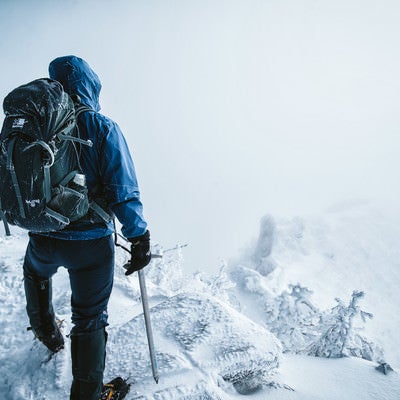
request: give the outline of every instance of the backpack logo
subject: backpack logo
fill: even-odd
[[[23,128],[25,123],[27,122],[26,119],[22,118],[18,118],[14,119],[12,126],[13,129],[21,129]]]
[[[40,204],[40,200],[38,199],[35,199],[31,200],[25,200],[25,203],[31,207],[33,207],[34,209],[35,206]]]

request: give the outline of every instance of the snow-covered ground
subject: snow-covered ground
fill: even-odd
[[[397,336],[400,322],[398,311],[400,303],[399,284],[400,228],[393,216],[376,211],[365,204],[339,206],[323,215],[285,220],[266,217],[262,220],[259,237],[243,251],[243,255],[212,274],[199,273],[187,276],[181,269],[181,253],[177,250],[165,252],[163,259],[154,261],[146,270],[147,282],[160,378],[158,385],[153,381],[142,312],[137,276],[125,277],[121,266],[127,256],[118,250],[114,289],[109,307],[110,321],[107,355],[106,380],[121,374],[134,382],[127,400],[221,400],[241,398],[283,400],[371,400],[398,400],[400,396],[400,353]],[[13,228],[13,237],[5,237],[2,230],[0,236],[0,390],[4,400],[41,399],[67,399],[71,377],[68,339],[65,349],[49,360],[47,351],[27,330],[21,266],[27,239],[26,232]],[[341,298],[344,310],[350,301],[353,290],[365,291],[365,296],[359,299],[347,331],[351,332],[343,346],[344,351],[358,351],[366,342],[373,361],[353,357],[325,358],[307,355],[316,345],[330,347],[332,342],[321,342],[319,335],[326,327],[336,323],[335,298]],[[64,320],[63,331],[68,334],[70,327],[70,291],[67,272],[61,268],[54,279],[54,306],[58,317]],[[377,371],[377,360],[390,363],[395,370],[385,375]],[[355,318],[365,310],[375,315],[364,322]],[[161,246],[153,250],[162,253]]]

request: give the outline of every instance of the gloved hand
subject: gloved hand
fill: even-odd
[[[136,271],[140,270],[149,264],[151,260],[150,241],[150,233],[148,230],[141,236],[127,239],[131,242],[131,260],[123,266],[127,270],[124,275],[129,275]]]

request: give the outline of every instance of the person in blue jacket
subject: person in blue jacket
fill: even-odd
[[[52,289],[51,278],[61,265],[68,269],[72,293],[71,302],[73,328],[71,332],[72,381],[70,399],[77,400],[98,400],[102,392],[106,342],[107,306],[112,289],[114,267],[113,214],[121,222],[123,235],[131,242],[131,259],[126,271],[128,275],[146,266],[151,260],[149,231],[145,220],[133,162],[126,141],[117,124],[100,113],[99,97],[101,86],[99,78],[85,60],[75,56],[58,57],[49,64],[49,77],[60,82],[68,94],[87,109],[78,116],[77,122],[80,138],[92,141],[93,147],[82,145],[80,160],[91,200],[100,207],[100,211],[92,210],[83,218],[70,224],[64,230],[42,234],[31,233],[24,261],[24,278],[28,317],[35,336],[55,353],[64,347],[64,339],[57,325],[52,304]]]

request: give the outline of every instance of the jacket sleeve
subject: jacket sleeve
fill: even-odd
[[[113,122],[103,143],[101,151],[100,173],[102,178],[104,193],[106,199],[117,218],[122,225],[122,233],[125,237],[130,238],[142,235],[147,231],[147,224],[143,216],[143,207],[140,198],[140,194],[133,161],[126,141],[120,129],[117,124]]]

